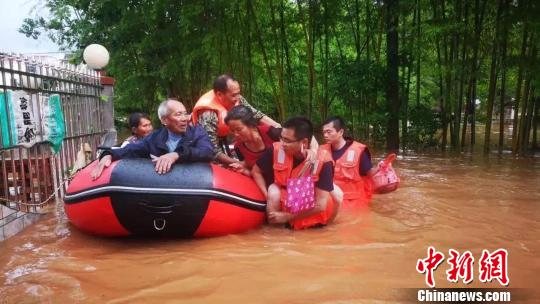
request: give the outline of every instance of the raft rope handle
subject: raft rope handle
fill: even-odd
[[[160,231],[164,229],[166,225],[166,220],[162,218],[158,219],[154,219],[153,224],[154,224],[154,228],[158,231]],[[161,227],[158,227],[156,221],[162,221],[162,223]]]

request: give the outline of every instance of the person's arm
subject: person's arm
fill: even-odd
[[[230,157],[224,153],[220,151],[215,159],[218,162],[223,164],[228,165],[238,162],[239,161],[235,159]]]
[[[260,189],[263,194],[264,194],[265,198],[268,196],[267,187],[266,183],[261,170],[257,164],[256,164],[252,167],[251,172],[252,178]]]
[[[136,143],[131,143],[119,149],[113,149],[102,152],[101,158],[108,154],[112,156],[112,162],[120,159],[129,158],[149,158],[150,151],[150,147],[151,143],[149,142],[152,136],[147,136],[142,140]]]
[[[191,138],[188,138],[179,145],[178,146],[175,151],[180,156],[176,162],[207,162],[213,160],[213,153],[214,153],[212,144],[206,130],[200,126],[194,126],[192,132]]]
[[[362,176],[364,176],[371,177],[376,174],[377,170],[378,172],[378,167],[373,167],[372,165],[371,156],[369,150],[366,148],[362,154],[361,156],[359,169],[361,177]]]
[[[227,165],[238,161],[230,157],[223,152],[220,146],[219,139],[217,132],[218,128],[218,117],[216,113],[210,110],[206,111],[199,113],[198,124],[203,127],[206,131],[213,149],[213,159],[218,162]]]
[[[180,158],[180,157],[178,153],[173,151],[165,154],[158,157],[153,156],[151,161],[155,163],[155,171],[159,174],[163,174],[168,173],[171,169],[174,163],[178,162]]]
[[[315,137],[313,136],[310,143],[310,150],[312,150],[317,151],[319,147],[319,145]]]
[[[281,125],[268,116],[262,112],[253,107],[243,96],[240,96],[240,104],[245,106],[251,109],[254,114],[254,118],[259,120],[263,123],[267,125],[272,126],[276,128],[281,128]]]
[[[218,126],[218,117],[216,113],[210,110],[205,111],[199,113],[198,122],[197,124],[204,128],[207,133],[210,142],[212,146],[214,159],[221,152],[221,148],[219,146],[219,139],[217,134]]]
[[[283,224],[295,220],[300,220],[325,211],[327,207],[327,202],[330,195],[328,191],[325,191],[315,187],[315,197],[314,208],[300,212],[296,214],[293,214],[285,211],[271,212],[267,215],[270,223]]]
[[[91,172],[91,176],[92,180],[94,180],[98,179],[101,175],[104,169],[104,168],[109,167],[112,162],[112,157],[109,153],[105,155],[101,156],[98,162],[95,166],[93,170]]]
[[[149,158],[150,152],[148,140],[149,136],[147,136],[145,140],[140,141],[136,143],[131,143],[127,145],[122,148],[109,149],[105,149],[99,156],[99,160],[103,159],[105,156],[109,156],[111,159],[111,161],[114,161],[125,158]]]
[[[282,129],[281,127],[277,128],[277,127],[270,126],[268,130],[267,134],[270,139],[275,142],[280,141],[281,133],[282,133]]]
[[[251,171],[246,165],[245,162],[241,161],[240,162],[236,162],[231,164],[229,164],[228,168],[232,169],[234,171],[242,174],[246,176],[252,176]]]
[[[122,148],[116,149],[109,149],[105,150],[101,153],[99,157],[99,161],[96,166],[91,173],[92,180],[99,178],[105,168],[110,166],[113,160],[114,161],[125,158],[148,158],[150,152],[148,140],[149,140],[150,136],[148,136],[141,141],[137,143],[133,143],[129,144]]]
[[[319,146],[318,142],[317,141],[314,136],[313,136],[310,143],[310,147],[306,152],[306,159],[309,161],[315,161],[317,158],[317,154]]]
[[[268,125],[272,126],[276,128],[280,128],[282,126],[277,122],[273,120],[273,119],[266,115],[264,115],[261,119],[260,121],[265,124]]]
[[[250,177],[251,177],[251,168],[247,165],[244,157],[241,151],[238,146],[239,145],[236,141],[234,145],[234,150],[238,159],[238,161],[234,163],[228,164],[228,168],[233,170],[234,171]]]
[[[239,161],[245,161],[245,158],[241,151],[235,143],[235,145],[234,150],[237,156]]]

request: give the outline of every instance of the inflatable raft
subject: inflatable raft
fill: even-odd
[[[252,179],[215,165],[206,163],[176,164],[168,174],[159,175],[155,172],[153,163],[147,159],[125,159],[111,163],[97,180],[92,181],[90,173],[97,163],[96,161],[79,172],[70,183],[64,199],[67,216],[73,225],[86,232],[98,235],[111,236],[143,235],[147,236],[206,237],[223,235],[243,232],[257,227],[264,222],[266,205],[264,197]]]

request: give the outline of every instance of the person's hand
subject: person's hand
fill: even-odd
[[[242,172],[246,167],[244,162],[235,162],[228,165],[229,168],[236,172]]]
[[[91,176],[92,180],[95,180],[100,177],[104,168],[109,167],[112,161],[112,156],[110,155],[106,155],[100,160],[93,170],[92,169]]]
[[[284,224],[288,222],[292,219],[293,215],[287,212],[272,211],[274,212],[268,212],[268,222],[271,224]]]
[[[246,166],[245,162],[235,162],[228,165],[228,167],[234,171],[242,174],[247,176],[251,176],[251,172],[249,168]]]
[[[171,152],[163,155],[159,157],[153,158],[152,160],[155,164],[155,170],[159,175],[169,172],[172,166],[179,158],[179,154],[175,152]]]
[[[317,151],[312,149],[307,149],[305,153],[306,153],[306,160],[310,162],[313,162],[317,160]]]

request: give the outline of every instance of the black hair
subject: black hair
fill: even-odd
[[[343,130],[343,138],[346,140],[352,140],[354,139],[352,135],[350,133],[344,120],[341,116],[332,116],[334,117],[330,117],[324,121],[322,125],[326,125],[330,123],[332,123],[335,130],[338,131]]]
[[[294,130],[294,133],[297,140],[307,139],[310,140],[313,136],[313,125],[310,120],[304,117],[293,117],[288,119],[283,123],[282,127],[285,128]]]
[[[228,74],[222,74],[215,79],[213,83],[213,88],[214,92],[219,92],[226,93],[228,90],[228,86],[227,84],[229,80],[236,81],[236,79],[232,76]]]
[[[253,111],[250,108],[243,105],[239,105],[234,107],[227,113],[227,114],[225,118],[225,123],[227,123],[231,120],[240,120],[244,125],[252,127],[256,127],[259,123],[259,119],[255,119]]]
[[[128,124],[129,128],[133,135],[132,127],[133,128],[137,128],[143,118],[148,120],[151,121],[151,119],[148,114],[140,112],[135,112],[131,114],[128,119]]]
[[[334,128],[337,130],[335,131],[339,131],[343,129],[345,133],[347,130],[347,128],[343,118],[339,116],[332,116],[334,117],[330,117],[325,120],[322,125],[326,125],[330,123],[332,123]]]

